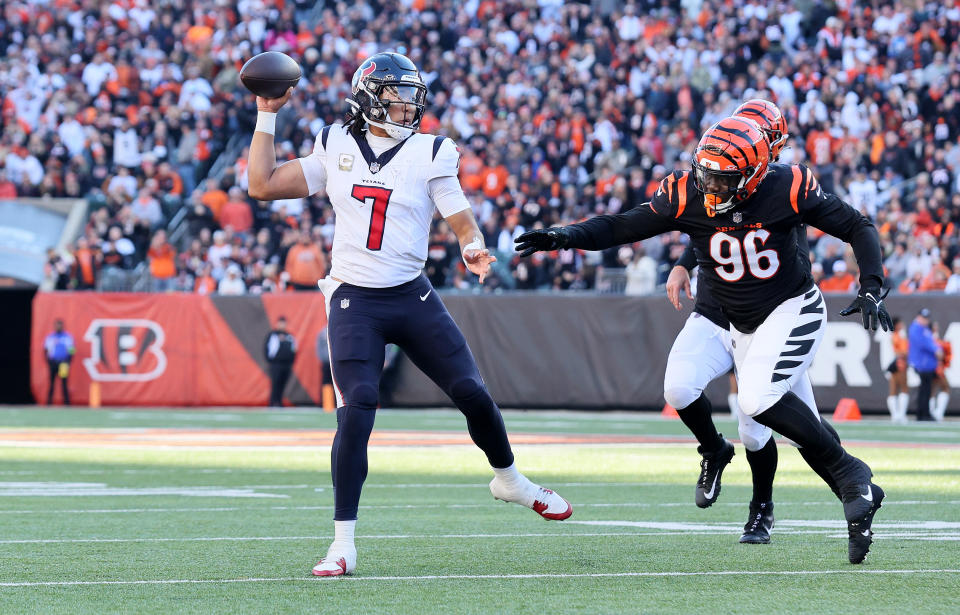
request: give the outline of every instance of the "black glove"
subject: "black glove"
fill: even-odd
[[[889,294],[889,289],[881,295],[877,289],[862,290],[857,298],[848,306],[840,312],[840,316],[847,316],[860,312],[864,328],[876,330],[878,322],[885,332],[893,329],[892,321],[882,300]]]
[[[565,248],[569,241],[569,235],[567,230],[563,227],[554,227],[554,228],[534,230],[526,232],[517,237],[515,241],[515,251],[519,252],[521,257],[525,257],[539,251],[550,251]]]

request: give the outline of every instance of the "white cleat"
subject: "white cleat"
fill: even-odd
[[[490,490],[495,499],[518,504],[530,508],[544,518],[550,520],[563,520],[569,518],[572,514],[572,506],[563,498],[551,490],[539,486],[524,478],[526,484],[518,487],[508,487],[496,476],[490,483]]]
[[[355,570],[357,561],[357,554],[356,549],[352,545],[343,547],[331,545],[325,557],[318,562],[312,569],[312,575],[323,577],[343,576],[351,573]]]

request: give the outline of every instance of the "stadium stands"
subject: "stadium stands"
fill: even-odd
[[[245,196],[245,152],[255,115],[254,101],[236,80],[242,62],[262,50],[280,50],[299,60],[306,77],[278,122],[277,157],[286,160],[309,152],[317,130],[341,117],[350,77],[362,58],[382,49],[400,49],[420,65],[432,93],[422,129],[455,137],[462,149],[461,178],[489,244],[504,253],[485,287],[646,292],[664,281],[685,240],[674,234],[603,254],[562,253],[522,262],[511,254],[512,238],[526,229],[627,209],[650,196],[662,174],[686,165],[701,130],[750,97],[775,100],[787,117],[792,135],[783,159],[812,166],[823,185],[869,215],[881,230],[893,292],[960,291],[960,45],[960,8],[951,3],[886,3],[879,9],[853,2],[819,3],[684,0],[671,9],[650,1],[574,3],[546,0],[518,2],[419,0],[396,2],[240,2],[118,0],[7,2],[0,23],[2,118],[0,196],[83,197],[91,204],[88,225],[70,253],[50,255],[51,287],[210,292],[232,262],[239,266],[248,292],[271,292],[288,286],[287,254],[300,241],[312,242],[324,258],[332,242],[333,214],[323,194],[301,200],[257,204]],[[468,288],[475,283],[463,272],[452,233],[439,221],[432,236],[427,271],[436,286]],[[855,262],[839,243],[810,231],[818,275],[856,275]],[[842,278],[827,285],[843,291]]]

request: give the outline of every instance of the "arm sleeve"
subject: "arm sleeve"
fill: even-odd
[[[448,217],[471,207],[456,175],[431,178],[428,182],[428,190],[430,197],[443,217]]]
[[[862,290],[877,293],[883,285],[882,253],[877,230],[869,220],[835,195],[823,191],[811,171],[801,164],[794,168],[795,179],[791,192],[791,203],[797,203],[797,209],[802,221],[822,230],[849,243],[853,249],[860,271],[860,285]]]
[[[659,214],[651,208],[650,203],[645,203],[623,214],[597,216],[583,222],[565,227],[568,233],[569,241],[565,247],[592,250],[600,250],[653,237],[676,228],[673,219]]]
[[[316,135],[313,152],[309,155],[298,159],[300,163],[308,188],[308,194],[311,195],[315,194],[325,187],[327,176],[325,165],[326,164],[327,152],[321,135],[325,131],[329,131],[331,127],[325,127],[321,132]]]
[[[804,264],[807,271],[809,271],[811,266],[810,257],[810,247],[807,235],[807,226],[802,224],[798,226],[797,233],[797,243],[798,253]]]
[[[691,244],[688,244],[683,253],[674,266],[682,266],[688,271],[692,271],[698,264],[695,252]]]

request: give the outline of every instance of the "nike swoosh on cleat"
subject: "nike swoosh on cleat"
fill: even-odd
[[[868,486],[868,491],[866,495],[862,494],[861,495],[862,498],[869,502],[873,502],[873,498],[872,487]]]
[[[429,291],[425,294],[419,297],[421,301],[425,301],[429,295],[432,291],[433,290]]]
[[[864,530],[862,533],[863,536],[868,537],[872,534],[871,533],[870,530]]]
[[[708,499],[714,498],[713,497],[716,487],[717,480],[719,477],[719,473],[715,478],[711,487],[710,491],[705,493],[704,496]]]

